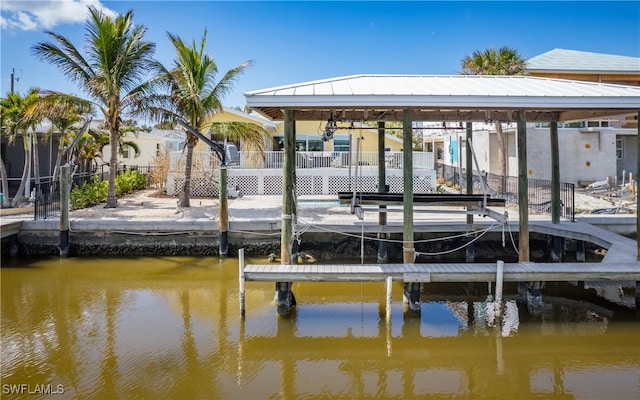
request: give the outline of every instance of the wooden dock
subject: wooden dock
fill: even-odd
[[[241,272],[245,281],[300,282],[384,282],[389,276],[394,280],[408,283],[451,282],[495,282],[497,267],[495,263],[439,263],[415,264],[329,264],[325,265],[315,264],[284,265],[268,264],[264,265],[252,264],[246,265]],[[516,282],[537,281],[640,281],[640,262],[614,263],[532,263],[504,263],[504,281]]]
[[[4,220],[0,222],[0,232],[1,238],[9,237],[18,233],[20,229],[22,224],[22,220],[11,221],[13,220],[6,221]]]

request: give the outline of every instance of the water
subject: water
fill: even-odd
[[[633,309],[602,300],[589,291],[565,286],[550,286],[541,309],[531,313],[525,305],[516,302],[513,288],[505,287],[505,316],[501,323],[494,318],[492,304],[485,301],[487,289],[484,285],[428,285],[423,294],[421,316],[408,316],[402,312],[401,285],[395,285],[390,324],[385,320],[385,289],[383,283],[309,283],[293,285],[299,306],[290,318],[277,317],[273,305],[273,283],[246,282],[246,318],[239,316],[237,260],[220,261],[216,258],[138,257],[114,259],[78,258],[4,261],[1,271],[1,357],[3,398],[49,398],[41,392],[65,392],[53,398],[127,399],[136,398],[206,399],[391,398],[527,398],[640,399],[640,328]],[[574,299],[564,299],[556,294],[570,290]],[[247,263],[258,263],[264,260],[246,259]]]

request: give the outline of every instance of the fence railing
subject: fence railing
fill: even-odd
[[[315,168],[340,168],[352,165],[378,167],[378,151],[363,151],[358,154],[354,152],[332,151],[296,151],[296,169]],[[239,162],[235,165],[230,165],[231,168],[248,169],[283,169],[284,151],[240,151]],[[433,169],[434,164],[432,152],[413,152],[413,168]],[[385,152],[385,166],[389,169],[403,169],[403,152]],[[218,157],[207,152],[194,152],[194,163],[216,167],[219,163]],[[176,172],[178,165],[185,156],[184,152],[172,152],[170,156],[171,170]]]
[[[510,203],[518,204],[518,178],[516,177],[498,175],[485,172],[482,178],[475,172],[472,181],[473,179],[473,192],[479,194],[483,193],[482,180],[484,180],[486,192],[494,198],[501,198]],[[551,213],[551,180],[528,178],[528,208],[534,210],[546,213]],[[575,221],[575,185],[571,183],[560,182],[561,217],[566,220]],[[438,163],[436,167],[439,176],[443,177],[445,181],[450,182],[454,185],[458,185],[463,192],[466,188],[466,171],[453,166]]]

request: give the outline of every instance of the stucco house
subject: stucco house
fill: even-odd
[[[637,175],[637,114],[618,116],[595,120],[581,120],[559,123],[559,146],[562,150],[560,161],[560,175],[562,181],[582,185],[618,176],[621,181],[623,173]],[[528,75],[540,77],[598,82],[604,84],[640,86],[640,58],[561,49],[555,49],[529,59],[526,63]],[[530,178],[551,179],[549,123],[528,123],[527,128],[528,168]],[[474,123],[473,144],[480,169],[498,174],[499,170],[495,129],[491,120],[486,123]],[[457,165],[459,156],[464,166],[465,131],[461,130],[444,134],[444,160],[446,164]],[[507,136],[507,176],[517,176],[516,124],[503,124],[503,130]]]

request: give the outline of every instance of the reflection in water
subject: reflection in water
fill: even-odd
[[[390,321],[386,317],[384,283],[307,283],[294,285],[299,307],[289,318],[278,317],[273,307],[273,283],[247,283],[246,318],[240,318],[237,282],[237,260],[177,257],[173,258],[26,260],[2,268],[1,339],[2,395],[12,398],[33,398],[15,385],[64,385],[64,398],[336,398],[418,397],[422,396],[508,398],[640,398],[640,328],[637,322],[625,321],[627,314],[621,306],[609,307],[543,294],[541,309],[532,312],[506,289],[501,318],[496,318],[495,303],[461,288],[437,288],[439,296],[423,295],[421,315],[402,313],[401,286],[395,287]],[[8,394],[11,389],[23,395]]]

